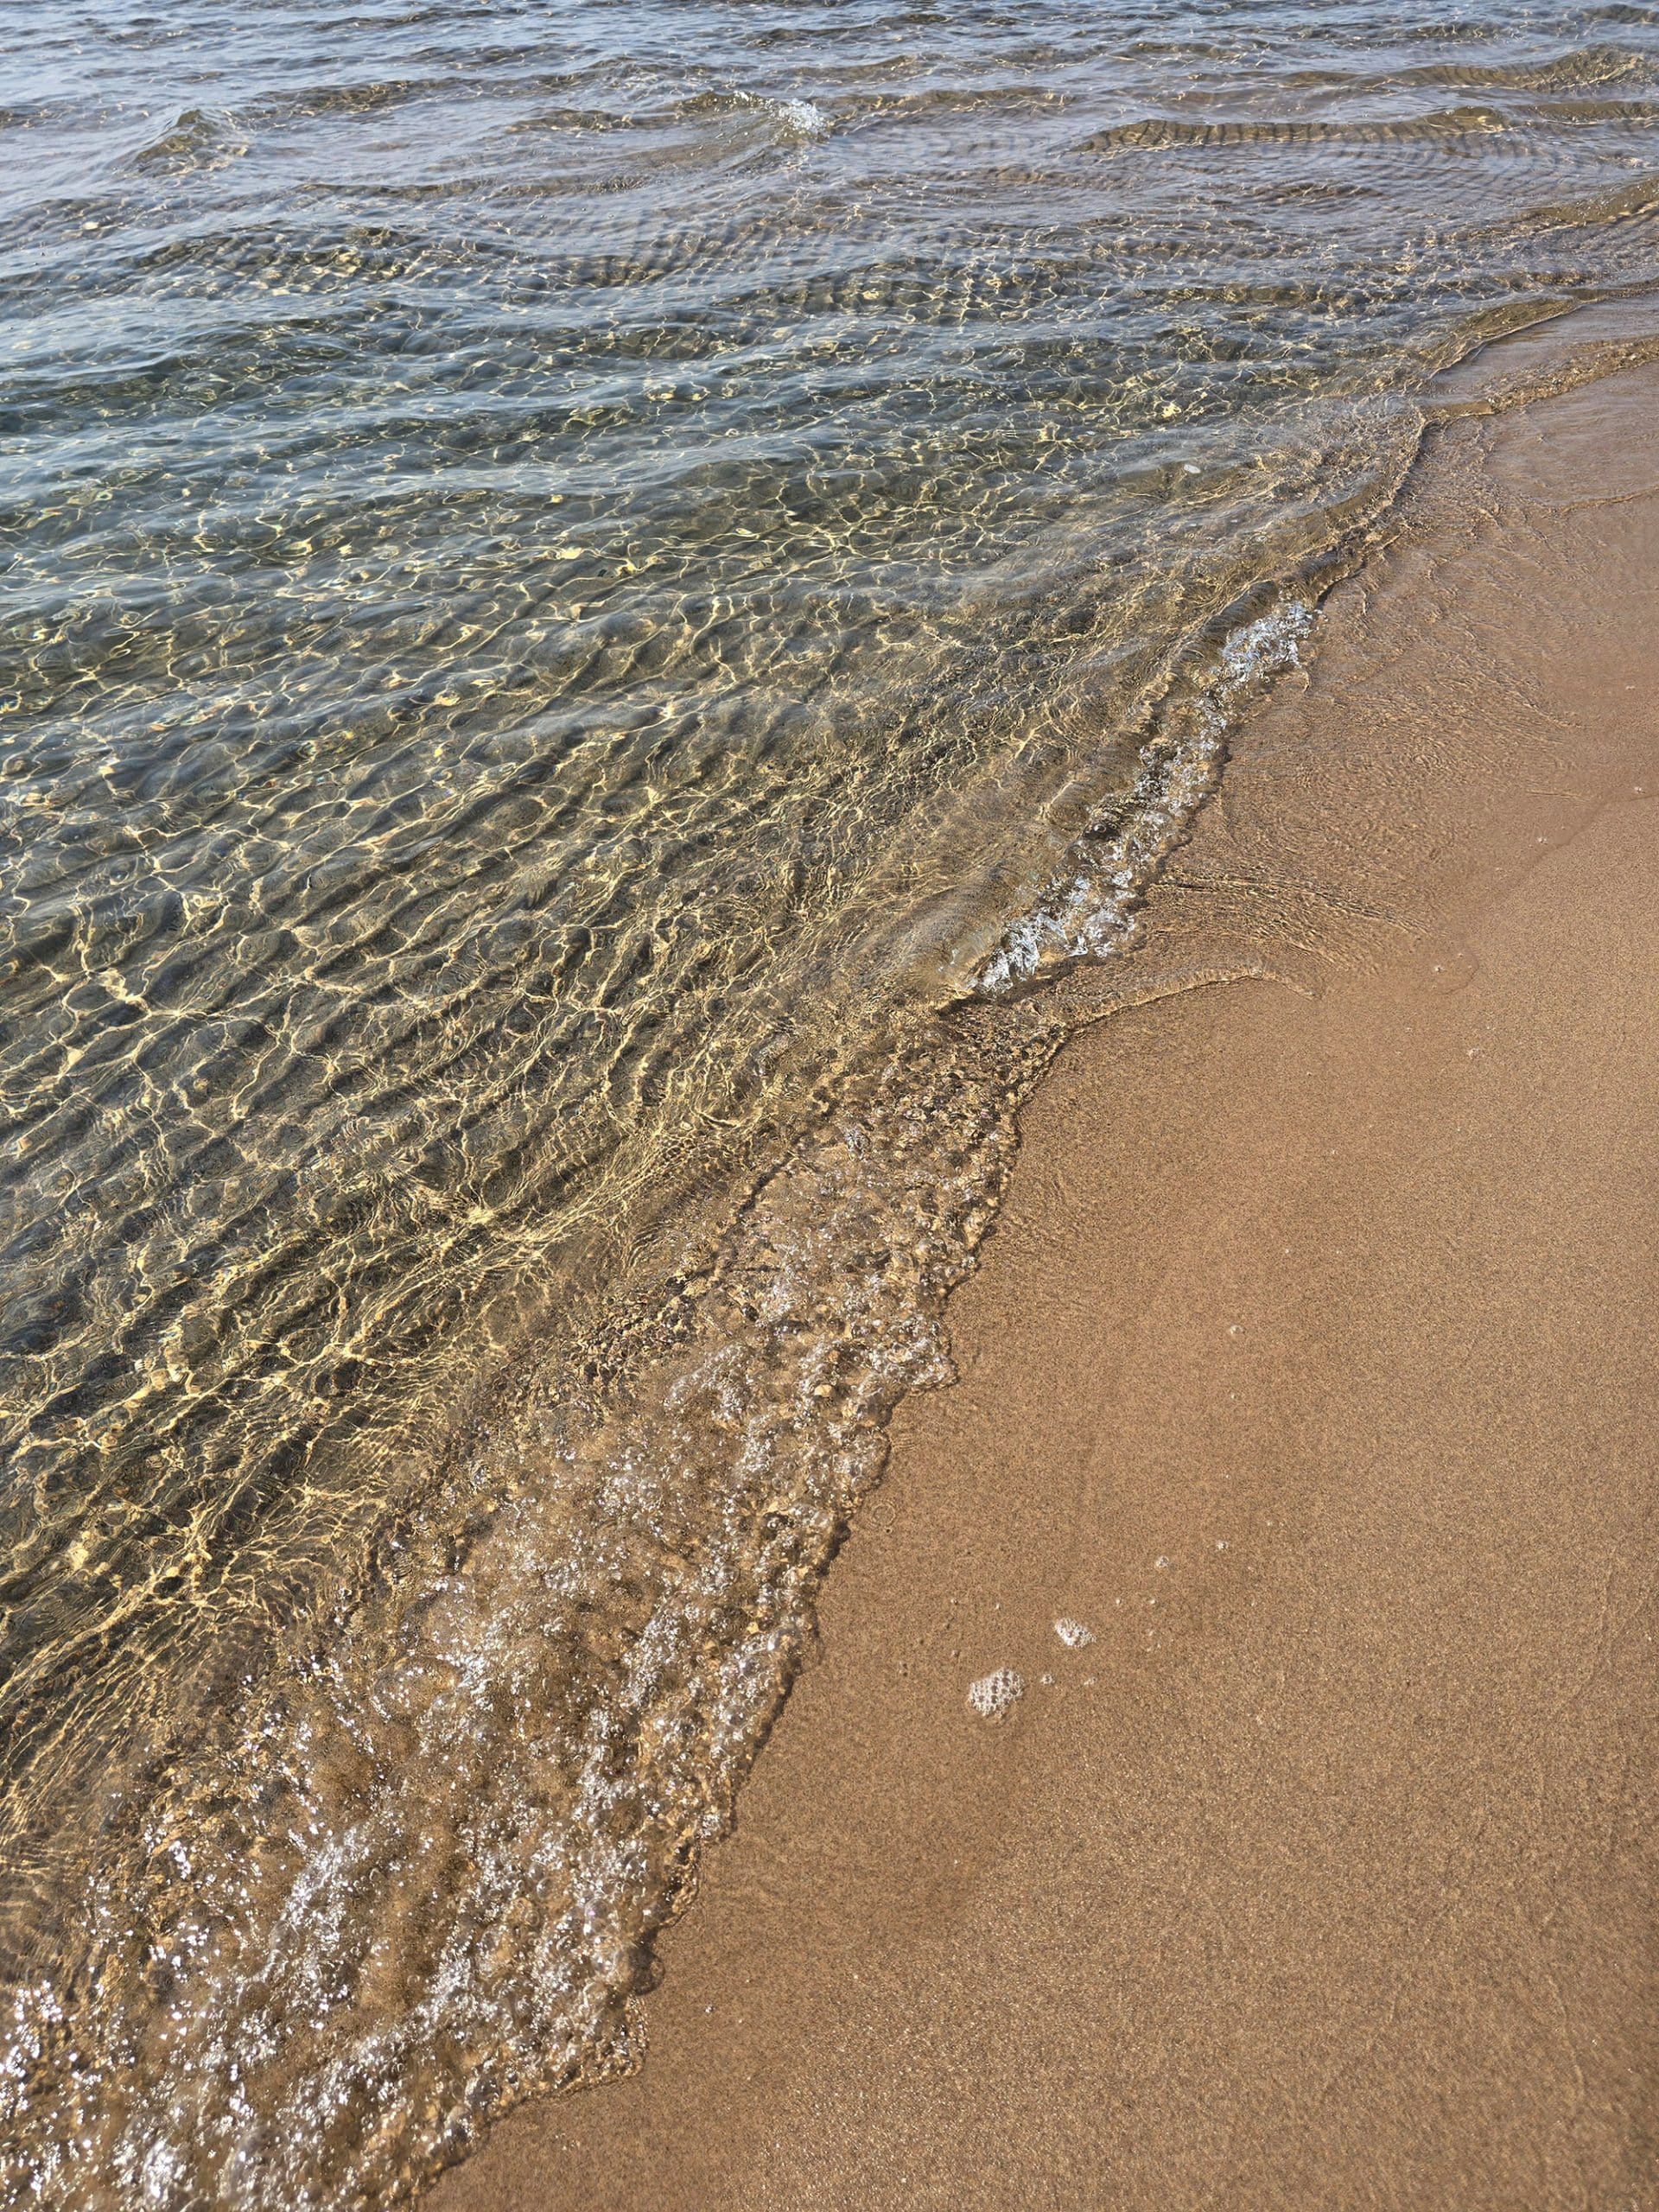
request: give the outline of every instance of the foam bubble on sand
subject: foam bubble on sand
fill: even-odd
[[[1054,1622],[1054,1632],[1062,1643],[1069,1649],[1081,1649],[1092,1644],[1096,1640],[1094,1634],[1087,1626],[1072,1618],[1065,1617]]]
[[[1020,1675],[1011,1669],[1002,1668],[974,1681],[968,1690],[968,1702],[972,1710],[982,1719],[991,1722],[1003,1718],[1024,1694],[1025,1684]]]

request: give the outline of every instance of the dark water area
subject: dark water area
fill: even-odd
[[[1,2155],[14,2201],[73,2207],[383,2204],[416,2185],[514,2097],[626,2065],[653,1932],[682,1894],[810,1636],[811,1596],[901,1394],[947,1373],[938,1313],[995,1208],[1020,1095],[1053,1046],[1031,987],[1125,940],[1139,888],[1215,778],[1230,719],[1313,637],[1320,580],[1388,508],[1454,363],[1564,308],[1625,302],[1659,276],[1659,7],[1320,4],[594,4],[31,0],[0,41],[0,1280]]]

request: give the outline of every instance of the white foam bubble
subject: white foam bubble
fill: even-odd
[[[1093,1644],[1096,1639],[1092,1631],[1082,1623],[1070,1617],[1064,1617],[1054,1623],[1054,1632],[1061,1643],[1070,1649],[1080,1649]]]
[[[799,98],[779,102],[778,108],[779,119],[790,130],[798,136],[812,137],[823,137],[828,133],[830,124],[828,116],[812,102]]]
[[[1011,1669],[1002,1668],[974,1681],[968,1689],[968,1702],[971,1709],[982,1719],[991,1722],[1003,1718],[1024,1694],[1025,1684],[1021,1676]]]

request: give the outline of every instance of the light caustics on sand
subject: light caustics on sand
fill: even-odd
[[[2,65],[6,600],[0,619],[0,1414],[5,1529],[0,2156],[18,2202],[79,2207],[385,2203],[433,2172],[514,2096],[628,2063],[650,1950],[787,1686],[839,1529],[879,1470],[890,1407],[948,1372],[938,1314],[995,1207],[1019,1098],[1065,1033],[1044,975],[1124,942],[1141,889],[1217,773],[1230,717],[1305,650],[1319,594],[1389,502],[1418,445],[1429,380],[1486,339],[1651,278],[1659,231],[1659,10],[1497,4],[1407,21],[1357,8],[594,4],[176,5],[151,14],[69,0],[16,29]]]

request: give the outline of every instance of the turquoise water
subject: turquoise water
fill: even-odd
[[[874,1471],[892,1399],[942,1371],[931,1316],[995,1202],[1016,1076],[940,1007],[1003,1002],[1062,960],[1110,953],[1145,877],[1215,772],[1226,713],[1306,644],[1317,567],[1385,503],[1416,447],[1426,379],[1490,335],[1652,280],[1659,246],[1659,9],[778,5],[92,5],[41,0],[15,12],[0,68],[0,502],[10,560],[0,627],[0,1438],[4,1457],[6,2129],[22,2200],[82,2206],[381,2202],[433,2170],[512,2096],[622,2063],[651,1938],[787,1681],[836,1526]]]

